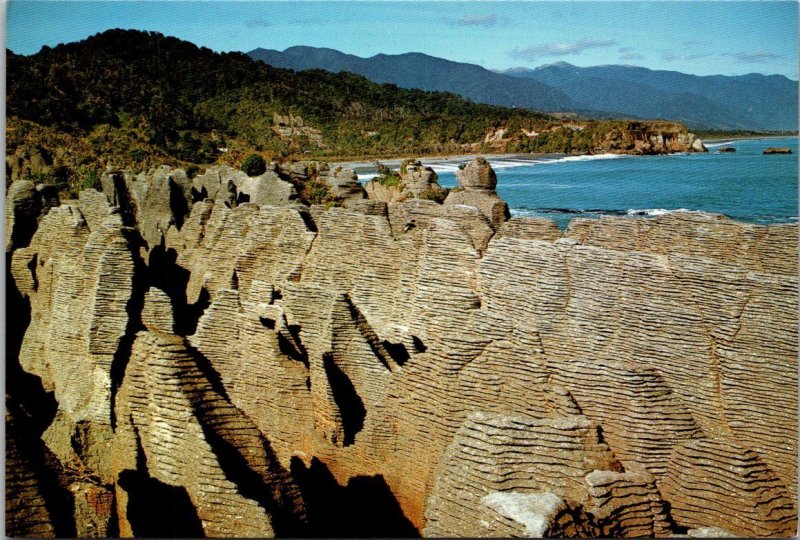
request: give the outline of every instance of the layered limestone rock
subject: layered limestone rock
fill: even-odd
[[[6,196],[6,215],[5,219],[6,243],[6,252],[8,253],[18,248],[27,246],[36,230],[41,219],[52,207],[59,206],[59,199],[56,189],[52,186],[37,184],[27,180],[19,180],[14,182],[9,186]]]
[[[14,403],[7,403],[5,418],[5,449],[5,466],[6,534],[10,537],[26,537],[49,538],[54,537],[56,533],[43,491],[41,476],[43,471],[38,470],[32,461],[30,448],[26,448],[24,438],[11,411]]]
[[[354,526],[381,522],[407,534],[486,536],[640,536],[709,535],[714,531],[761,536],[793,534],[797,477],[797,225],[751,226],[709,214],[679,213],[648,219],[575,220],[563,236],[549,221],[520,218],[500,220],[490,169],[475,161],[462,172],[463,193],[476,195],[476,205],[415,199],[397,202],[354,200],[345,208],[237,200],[247,179],[214,168],[193,180],[192,204],[179,225],[169,201],[184,190],[181,173],[165,170],[150,175],[148,189],[110,172],[102,192],[84,191],[78,201],[49,209],[26,244],[13,244],[10,283],[30,312],[17,360],[56,400],[52,414],[43,420],[41,443],[59,462],[64,482],[75,495],[65,513],[32,473],[38,465],[10,447],[14,503],[9,523],[21,534],[49,535],[48,516],[68,514],[80,535],[261,536],[335,532],[344,536],[388,535],[391,530]],[[27,515],[18,501],[31,501]]]
[[[54,392],[60,410],[43,438],[53,452],[64,461],[76,458],[97,472],[101,478],[108,480],[110,455],[98,443],[111,438],[114,374],[115,364],[119,362],[118,354],[130,322],[129,303],[134,302],[134,263],[129,239],[118,214],[109,214],[102,226],[91,232],[78,209],[69,205],[50,210],[43,220],[29,247],[15,251],[12,261],[12,275],[21,293],[30,300],[31,321],[21,346],[20,361],[23,368],[41,378],[45,389]],[[81,431],[81,436],[96,440],[98,447],[79,457],[70,442],[77,429]]]
[[[665,498],[673,502],[671,514],[676,523],[689,528],[716,527],[737,535],[754,537],[773,536],[783,537],[792,535],[796,530],[796,511],[785,485],[755,453],[730,440],[701,438],[678,445],[673,449],[666,478],[662,483],[662,492]]]
[[[445,206],[465,205],[475,207],[491,222],[495,230],[510,218],[510,214],[507,204],[498,197],[495,189],[497,184],[496,174],[486,160],[482,158],[477,158],[467,164],[456,173],[459,188],[450,192],[444,202]]]
[[[419,160],[405,160],[401,165],[399,173],[392,171],[385,167],[379,166],[379,173],[377,177],[367,182],[364,187],[369,198],[373,200],[389,203],[405,201],[411,199],[419,199],[434,200],[441,203],[448,193],[438,184],[438,176],[432,168],[423,166]]]
[[[205,536],[270,537],[276,535],[297,534],[306,517],[299,492],[286,471],[276,461],[268,442],[250,420],[231,404],[198,362],[182,338],[156,330],[137,334],[117,402],[118,425],[115,448],[117,475],[116,493],[120,505],[121,529],[140,536],[138,528],[146,525],[133,519],[143,519],[125,512],[151,495],[138,485],[142,478],[178,489],[189,500]],[[176,520],[187,516],[173,516]]]
[[[664,507],[652,478],[640,469],[627,473],[602,440],[597,426],[581,415],[552,415],[549,419],[473,412],[459,430],[444,455],[426,512],[427,524],[423,532],[427,536],[548,536],[647,536],[666,535],[669,531]]]
[[[297,197],[296,190],[292,184],[281,179],[274,170],[268,170],[261,175],[250,177],[242,171],[224,165],[209,168],[202,174],[195,177],[192,182],[192,201],[201,201],[205,199],[209,199],[232,206],[245,202],[250,202],[254,204],[275,206],[293,204]]]

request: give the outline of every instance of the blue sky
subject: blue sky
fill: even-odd
[[[750,73],[781,74],[798,79],[798,2],[769,1],[733,2],[631,2],[360,2],[235,2],[231,1],[179,2],[146,1],[60,2],[10,0],[7,6],[7,47],[18,54],[33,54],[43,46],[79,40],[109,28],[129,28],[153,30],[182,38],[218,51],[247,51],[260,47],[282,50],[293,45],[328,47],[359,56],[419,52],[494,69],[531,67],[563,60],[579,66],[606,64],[631,64],[703,75],[715,74],[736,75]]]

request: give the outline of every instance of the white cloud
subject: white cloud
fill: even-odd
[[[544,44],[525,48],[516,48],[508,53],[512,58],[523,60],[532,61],[542,57],[555,56],[566,56],[579,54],[586,50],[592,49],[609,47],[617,44],[616,40],[609,40],[584,38],[576,41]]]
[[[487,15],[477,15],[465,16],[457,21],[456,25],[461,27],[468,26],[477,26],[485,28],[494,26],[498,23],[499,17],[495,14],[489,14]]]

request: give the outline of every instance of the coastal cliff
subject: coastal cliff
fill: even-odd
[[[212,167],[192,179],[180,169],[161,168],[137,175],[111,170],[75,200],[58,201],[29,182],[13,183],[7,197],[6,252],[8,264],[7,529],[11,536],[460,536],[664,536],[691,535],[790,536],[797,528],[797,225],[747,225],[713,214],[678,213],[652,218],[575,219],[563,234],[550,220],[511,217],[494,190],[496,178],[488,163],[476,159],[458,173],[459,187],[439,202],[419,196],[439,184],[423,167],[411,164],[397,183],[398,197],[361,190],[347,170],[320,170],[305,164],[277,167],[253,178],[227,167]],[[337,196],[343,207],[302,203],[311,180]]]

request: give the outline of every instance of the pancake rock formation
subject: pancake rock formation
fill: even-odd
[[[750,225],[712,214],[677,213],[651,218],[575,219],[565,232],[544,219],[512,218],[496,191],[496,175],[480,158],[465,165],[446,198],[420,196],[437,188],[435,173],[409,161],[392,196],[379,181],[362,191],[351,171],[307,163],[275,165],[256,178],[221,166],[190,179],[183,170],[160,168],[136,175],[110,169],[102,179],[102,190],[84,190],[77,200],[58,201],[24,180],[12,183],[7,196],[6,256],[8,272],[6,435],[6,528],[12,536],[150,537],[393,536],[651,537],[790,536],[797,532],[797,225]],[[337,204],[302,204],[311,183],[325,188]]]

